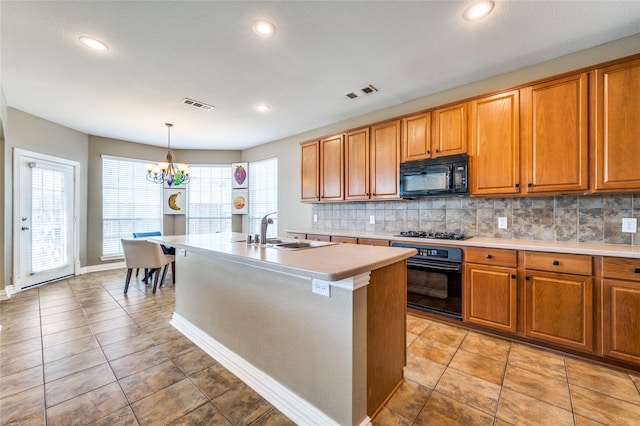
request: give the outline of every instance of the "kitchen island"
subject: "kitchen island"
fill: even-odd
[[[154,240],[176,247],[176,308],[171,324],[298,424],[368,425],[385,400],[403,381],[402,371],[405,364],[406,260],[416,252],[411,249],[333,244],[298,250],[290,250],[245,243],[245,234],[223,233],[215,234],[159,237]]]

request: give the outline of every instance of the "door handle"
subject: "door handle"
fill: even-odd
[[[28,230],[31,228],[24,226],[20,228],[22,229],[20,230]]]

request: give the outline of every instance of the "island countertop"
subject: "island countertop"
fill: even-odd
[[[285,250],[246,243],[246,233],[215,233],[211,234],[158,236],[149,239],[178,248],[235,262],[280,272],[328,281],[337,281],[387,266],[406,259],[416,253],[415,249],[403,248],[380,247],[346,244],[335,244],[299,250]]]

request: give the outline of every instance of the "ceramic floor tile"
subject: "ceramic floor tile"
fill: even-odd
[[[421,334],[426,328],[432,324],[430,320],[409,314],[407,317],[407,322],[406,326],[407,330],[407,333],[417,334]]]
[[[109,344],[101,347],[107,359],[111,361],[154,346],[154,341],[145,334],[147,333],[140,333],[129,339]]]
[[[46,325],[51,324],[62,321],[67,321],[77,319],[84,319],[85,317],[84,311],[78,306],[73,309],[45,315],[41,312],[41,321],[42,325]]]
[[[0,381],[0,394],[2,398],[23,392],[24,391],[38,386],[43,384],[43,368],[41,364],[3,377]]]
[[[0,347],[2,347],[13,344],[29,340],[35,338],[40,338],[41,334],[41,330],[39,326],[31,327],[31,328],[13,331],[6,331],[4,330],[0,331]]]
[[[160,325],[157,327],[146,331],[149,336],[158,344],[181,337],[182,335],[176,328],[171,325]]]
[[[610,396],[640,405],[640,394],[634,382],[629,374],[613,370],[596,364],[569,358],[566,359],[567,368],[567,372],[569,383],[592,389]]]
[[[425,358],[443,365],[447,365],[453,357],[458,347],[450,346],[428,337],[424,337],[424,333],[420,336],[407,348],[408,352],[420,357]]]
[[[2,357],[11,357],[32,352],[37,350],[38,351],[42,351],[42,340],[40,337],[36,337],[27,340],[5,345],[0,346],[0,353]]]
[[[45,364],[44,369],[45,382],[49,382],[100,364],[107,362],[100,348],[87,351]]]
[[[425,329],[421,336],[432,339],[450,346],[458,347],[469,332],[465,329],[437,322],[433,322],[430,326]]]
[[[42,332],[42,335],[46,335],[84,326],[86,326],[88,323],[86,319],[83,314],[83,316],[70,319],[66,320],[58,321],[51,323],[43,323],[41,328]]]
[[[41,385],[13,395],[5,395],[3,392],[0,401],[0,413],[2,413],[0,419],[3,425],[7,424],[24,425],[22,424],[44,424],[45,409],[44,386]],[[42,419],[41,423],[37,421]]]
[[[572,410],[568,382],[559,380],[546,376],[540,375],[518,367],[508,366],[504,383],[504,387],[510,389],[556,406],[566,410]]]
[[[135,322],[128,316],[122,316],[114,319],[97,322],[91,324],[91,329],[94,334],[98,334],[107,331],[122,327],[129,326],[136,326]]]
[[[88,325],[80,327],[62,331],[57,333],[49,334],[45,336],[42,336],[43,347],[46,348],[64,343],[65,343],[89,336],[93,336],[91,330]]]
[[[435,389],[435,391],[473,407],[478,409],[494,417],[496,411],[501,390],[501,386],[486,381],[448,367]]]
[[[556,426],[573,425],[574,421],[573,416],[571,412],[512,390],[510,389],[503,389],[497,411],[496,417],[513,425],[552,425]]]
[[[231,389],[236,387],[242,382],[234,375],[220,364],[216,364],[192,376],[191,379],[205,394],[210,399],[214,399]]]
[[[493,359],[459,349],[454,356],[451,362],[449,363],[449,367],[495,384],[502,385],[505,373],[506,363]]]
[[[274,408],[265,414],[255,421],[251,423],[251,426],[295,426],[295,423],[293,422],[276,409]]]
[[[511,342],[503,339],[485,335],[471,331],[468,334],[460,345],[460,349],[502,362],[507,362],[511,346]]]
[[[159,345],[165,352],[169,357],[173,359],[185,353],[198,348],[195,344],[185,337],[181,335],[181,337],[163,343]]]
[[[116,318],[123,317],[129,317],[125,310],[118,306],[117,308],[109,310],[92,313],[86,315],[89,323],[93,323],[112,320]]]
[[[640,415],[640,405],[633,404],[590,389],[572,384],[570,384],[570,390],[572,398],[574,413],[605,424],[616,425],[631,425],[639,423]]]
[[[528,370],[535,373],[548,376],[560,380],[567,380],[564,357],[555,353],[517,343],[513,343],[509,355],[508,364]]]
[[[197,389],[190,380],[185,379],[148,396],[130,405],[133,410],[140,423],[144,425],[163,424],[169,423],[181,417],[207,402],[207,398]]]
[[[69,303],[57,305],[52,306],[44,308],[40,308],[40,315],[43,317],[64,312],[73,311],[77,309],[81,309],[80,304],[75,300]]]
[[[89,317],[98,313],[122,308],[121,305],[114,300],[90,306],[83,306],[83,309],[86,315]]]
[[[79,339],[57,345],[44,348],[43,351],[44,362],[46,363],[58,360],[69,356],[74,355],[90,350],[98,348],[99,346],[94,336],[90,335]]]
[[[406,338],[406,347],[409,347],[418,337],[418,335],[417,334],[407,333]]]
[[[76,298],[72,295],[64,298],[50,299],[40,299],[39,305],[41,310],[49,308],[56,306],[71,305],[78,303]]]
[[[117,411],[116,411],[89,424],[92,426],[135,426],[139,425],[139,424],[132,410],[129,406],[126,406]]]
[[[42,353],[39,349],[28,353],[11,356],[2,356],[2,362],[0,362],[0,377],[3,377],[23,371],[36,366],[42,365]]]
[[[578,426],[601,426],[604,424],[583,416],[578,415],[574,415],[575,421],[575,425]]]
[[[130,339],[137,336],[143,332],[141,328],[136,325],[128,325],[126,326],[117,328],[99,333],[96,334],[96,337],[101,346],[106,346],[118,342]]]
[[[157,346],[151,346],[151,347],[117,359],[109,362],[118,379],[121,379],[169,360],[165,353]]]
[[[406,379],[404,382],[385,405],[386,408],[399,415],[412,421],[415,419],[429,397],[432,391],[428,388],[424,386]]]
[[[179,355],[172,360],[183,372],[186,376],[190,376],[195,373],[199,372],[217,363],[218,362],[200,348],[196,347],[195,349]]]
[[[407,365],[404,370],[404,378],[415,382],[425,386],[431,389],[435,388],[446,368],[446,366],[410,353],[407,353]]]
[[[223,426],[233,426],[209,401],[184,416],[168,424],[168,426],[181,426],[200,425]],[[255,423],[251,426],[257,426]]]
[[[263,415],[271,409],[271,405],[258,394],[242,382],[241,384],[212,400],[215,407],[233,424],[249,424]]]
[[[45,384],[45,392],[47,407],[50,407],[85,393],[96,389],[110,383],[115,382],[116,379],[107,362],[70,375]]]
[[[383,407],[372,421],[372,426],[410,426],[414,423],[410,420],[396,413],[391,411],[385,407]]]
[[[8,320],[4,319],[0,321],[0,324],[2,324],[2,329],[0,333],[18,332],[29,328],[40,327],[40,319],[38,315],[34,313],[33,317],[24,317],[23,315],[19,315],[15,320]]]
[[[69,426],[87,424],[104,417],[119,410],[128,404],[118,384],[114,382],[105,386],[83,394],[77,397],[54,406],[47,409],[47,426]]]
[[[488,426],[492,425],[495,418],[473,407],[464,404],[456,400],[434,391],[415,421],[414,425],[420,426],[422,425],[427,426],[440,425],[445,426],[454,425],[465,426],[469,425]]]
[[[142,399],[160,390],[184,380],[186,378],[182,372],[170,361],[166,361],[162,363],[138,372],[119,381],[120,384],[126,396],[131,403]]]

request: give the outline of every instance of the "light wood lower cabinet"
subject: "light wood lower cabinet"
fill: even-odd
[[[320,234],[307,234],[306,238],[309,240],[319,241],[323,241],[327,242],[331,241],[331,237],[330,235]]]
[[[332,242],[345,243],[353,244],[357,244],[357,238],[355,237],[335,236],[331,236],[330,239]]]
[[[593,290],[592,261],[591,256],[571,255],[552,253],[524,252],[525,279],[524,284],[525,336],[588,352],[594,352]],[[567,273],[577,271],[583,274]]]
[[[391,241],[387,240],[376,239],[366,238],[358,238],[358,244],[368,245],[379,246],[389,246]]]
[[[465,270],[465,293],[463,318],[469,322],[512,333],[517,333],[517,254],[515,250],[488,249],[482,248],[467,248],[465,252],[466,261]]]
[[[605,256],[603,264],[602,297],[602,347],[604,356],[618,359],[640,365],[640,259],[611,258]]]

